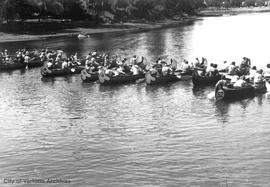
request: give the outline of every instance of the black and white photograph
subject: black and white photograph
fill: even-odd
[[[0,0],[0,187],[128,187],[270,187],[270,38],[270,0]]]

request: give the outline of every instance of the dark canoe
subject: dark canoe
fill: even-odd
[[[194,70],[194,72],[192,76],[192,81],[194,86],[206,86],[215,85],[220,79],[221,81],[221,75],[219,74],[215,76],[200,76],[197,70]]]
[[[44,77],[54,77],[65,76],[77,74],[80,74],[84,67],[79,66],[74,68],[58,69],[53,69],[51,70],[46,67],[42,67],[40,71],[43,78]]]
[[[0,63],[0,71],[9,71],[14,70],[23,69],[27,66],[23,63],[16,63],[6,64]]]
[[[28,64],[28,68],[42,67],[44,65],[44,61],[43,63],[40,59],[35,59],[31,60]]]
[[[94,82],[98,80],[99,79],[98,74],[99,76],[98,72],[91,73],[89,72],[85,69],[84,68],[81,72],[81,78],[84,83]]]
[[[169,82],[184,81],[191,80],[192,76],[193,70],[192,70],[188,72],[181,72],[179,71],[172,74],[170,74],[163,76],[164,75],[156,77],[150,74],[150,72],[146,73],[145,79],[146,77],[146,83],[149,85],[157,85],[171,83]]]
[[[266,84],[264,83],[265,84],[260,87],[255,88],[255,87],[251,85],[246,87],[238,88],[240,87],[230,87],[221,85],[217,85],[215,89],[215,96],[216,100],[233,100],[244,99],[248,98],[253,97],[257,94],[261,94],[266,92],[267,91]]]
[[[24,60],[23,59],[19,59],[15,58],[14,61],[14,62],[18,63],[22,63],[26,65],[25,66],[25,67],[28,66],[28,68],[42,67],[44,63],[43,63],[39,57],[35,57],[33,58],[32,58],[28,64],[28,65],[25,63],[24,62]]]
[[[102,85],[114,85],[118,84],[135,83],[137,80],[142,79],[146,76],[144,74],[132,75],[119,75],[114,77],[110,77],[101,73],[100,75],[99,73],[99,83]]]
[[[223,86],[222,88],[218,89],[216,89],[215,94],[216,101],[217,100],[233,100],[242,99],[255,96],[255,89],[254,87],[236,88],[231,88]]]

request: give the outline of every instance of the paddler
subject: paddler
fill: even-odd
[[[270,64],[266,64],[268,65],[265,67],[267,67],[264,72],[264,77],[270,78]]]
[[[27,50],[24,57],[24,62],[26,65],[26,69],[28,69],[28,65],[30,61],[30,58],[29,53]]]
[[[183,63],[181,68],[183,72],[187,72],[190,71],[191,67],[192,66],[190,66],[188,61],[184,59],[184,63]]]
[[[260,88],[262,85],[263,87],[263,85],[265,81],[263,74],[263,70],[261,69],[259,70],[258,70],[254,77],[254,87],[256,88]]]

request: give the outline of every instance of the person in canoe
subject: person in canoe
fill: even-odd
[[[229,66],[226,60],[225,62],[224,60],[223,64],[221,64],[219,68],[219,72],[222,72],[227,73],[229,69]]]
[[[132,65],[136,65],[137,63],[137,56],[135,54],[131,59],[131,63]]]
[[[29,53],[27,50],[24,56],[24,62],[26,65],[26,69],[28,69],[28,65],[30,61],[30,58]]]
[[[201,68],[206,69],[208,62],[208,60],[204,57],[203,56],[201,62],[198,67]]]
[[[139,66],[137,65],[133,65],[131,68],[130,73],[131,71],[133,75],[139,75],[140,71]]]
[[[240,77],[242,75],[248,75],[251,67],[251,60],[249,58],[245,57],[243,57],[243,60],[240,64],[239,69],[239,73]]]
[[[62,54],[60,53],[58,53],[56,58],[54,62],[54,66],[57,68],[61,68],[62,67],[63,57],[62,59]]]
[[[53,59],[50,59],[50,61],[49,59],[45,65],[45,67],[46,67],[50,70],[52,70],[54,66],[54,64]]]
[[[212,77],[215,76],[219,75],[219,72],[217,68],[219,66],[216,64],[211,63],[210,66],[206,71],[206,76]]]
[[[17,51],[16,58],[17,62],[22,63],[24,63],[24,59],[21,51]]]
[[[264,76],[267,80],[269,83],[270,77],[270,64],[267,64],[266,68],[263,75],[264,75]]]
[[[41,52],[40,56],[39,57],[41,61],[41,62],[45,62],[46,61],[46,57],[45,52]]]
[[[198,57],[195,59],[194,67],[199,67],[201,63]]]
[[[238,70],[235,62],[234,61],[229,65],[228,70],[228,74],[233,75],[237,74]]]
[[[184,61],[181,67],[181,69],[183,72],[187,72],[191,70],[191,66],[187,60],[185,58]]]
[[[7,56],[3,58],[3,64],[13,64],[14,62],[12,58],[9,56]]]
[[[264,87],[265,85],[265,79],[263,75],[263,70],[261,69],[259,70],[258,70],[254,77],[254,85],[255,89],[259,89]]]
[[[5,49],[3,55],[3,57],[8,57],[9,56],[8,51],[9,50]]]
[[[169,64],[165,63],[164,65],[163,63],[162,72],[162,76],[165,76],[171,73],[172,71],[172,69]]]
[[[245,86],[250,86],[250,84],[247,84],[249,83],[245,80],[245,76],[240,76],[242,77],[237,77],[237,79],[233,85],[233,87],[238,88],[247,87]]]

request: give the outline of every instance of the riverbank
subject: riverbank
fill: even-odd
[[[195,16],[191,16],[193,17],[180,18],[176,20],[164,20],[156,22],[147,22],[143,23],[135,22],[117,23],[111,24],[103,24],[93,28],[83,27],[79,27],[68,29],[64,29],[60,31],[57,31],[53,33],[43,34],[19,34],[0,32],[0,43],[6,42],[21,41],[37,40],[49,38],[60,37],[76,37],[80,34],[87,35],[93,35],[109,33],[125,33],[144,32],[156,29],[160,29],[164,28],[175,27],[187,24],[199,18]]]
[[[230,15],[235,15],[251,13],[263,13],[270,12],[270,7],[249,7],[231,8],[219,8],[211,7],[204,10],[200,11],[199,15],[203,17],[219,16]]]
[[[201,17],[219,16],[234,15],[250,13],[261,13],[270,12],[270,7],[244,7],[242,8],[231,8],[227,9],[223,8],[217,9],[219,8],[208,8],[201,11],[196,16],[192,16],[180,17],[177,19],[169,19],[160,21],[152,22],[145,21],[143,22],[136,21],[123,23],[106,24],[102,24],[98,26],[92,26],[92,23],[84,21],[78,23],[74,23],[74,28],[67,28],[45,33],[46,34],[34,33],[31,32],[27,33],[16,33],[0,32],[0,43],[7,42],[23,41],[36,40],[40,40],[48,38],[63,37],[76,37],[80,34],[89,35],[91,36],[99,34],[112,33],[127,33],[144,32],[152,30],[173,27],[182,26],[191,22],[203,18]]]

